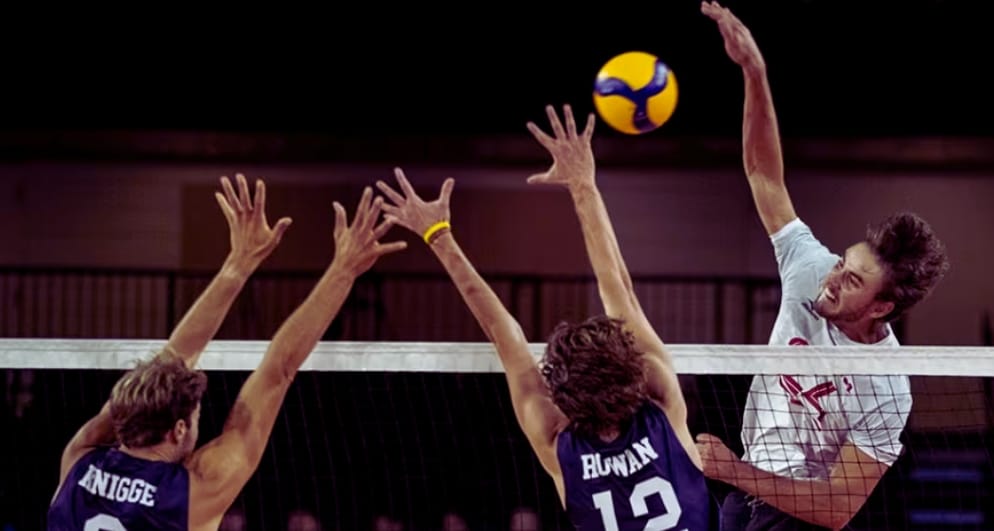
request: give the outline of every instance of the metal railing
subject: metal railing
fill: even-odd
[[[215,273],[140,269],[30,268],[4,267],[0,269],[0,337],[77,338],[165,338]],[[779,301],[779,284],[776,278],[654,275],[633,278],[644,311],[666,341],[673,343],[764,343],[773,323]],[[486,339],[446,274],[386,273],[373,271],[362,276],[323,339],[430,341],[477,341]],[[522,326],[529,340],[540,341],[559,320],[576,320],[602,312],[593,276],[483,275]],[[281,323],[306,296],[318,278],[319,272],[263,272],[257,272],[246,285],[218,333],[218,339],[265,339],[271,337]]]

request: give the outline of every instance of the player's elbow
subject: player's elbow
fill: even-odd
[[[508,320],[496,320],[490,327],[490,336],[498,349],[509,347],[523,343],[527,343],[527,340],[520,325],[512,319]]]
[[[801,515],[794,515],[803,520],[818,527],[829,529],[833,531],[838,531],[845,528],[845,527],[851,519],[851,515],[837,512],[834,508],[825,511],[821,511],[812,516],[805,517]]]
[[[278,376],[278,383],[289,386],[293,382],[300,369],[301,362],[295,359],[286,359],[280,364],[280,368]]]
[[[769,176],[768,172],[764,171],[764,166],[757,156],[751,153],[746,152],[743,159],[744,171],[746,175],[748,183],[753,187],[754,192],[763,188],[769,184],[772,180]]]
[[[851,519],[851,514],[844,517],[832,518],[825,527],[829,528],[833,531],[840,531],[846,528],[847,525]]]
[[[634,289],[634,286],[630,278],[619,270],[616,276],[617,282],[610,283],[606,288],[613,293],[605,294],[615,301],[615,304],[620,305],[625,313],[631,313],[637,310],[639,307],[638,299]]]
[[[833,530],[840,530],[846,527],[858,511],[865,500],[865,498],[850,496],[836,496],[832,498],[833,502],[828,511],[822,513],[822,521],[814,522],[815,523]]]
[[[845,527],[852,518],[849,516],[834,516],[834,515],[823,522],[815,522],[816,524],[827,528],[833,531],[840,531],[845,528]]]
[[[287,386],[294,380],[298,367],[288,359],[281,357],[267,355],[257,370],[259,376],[263,383],[263,388],[275,388],[279,386]]]
[[[641,310],[638,300],[633,287],[629,284],[623,281],[613,283],[602,283],[600,291],[600,295],[608,315],[626,320],[634,318]]]

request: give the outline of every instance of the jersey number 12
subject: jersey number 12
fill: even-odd
[[[662,499],[666,513],[650,518],[644,527],[644,531],[665,531],[674,528],[679,521],[682,511],[671,483],[662,477],[654,477],[636,484],[629,499],[633,516],[638,517],[648,516],[647,499],[656,494]],[[600,511],[605,531],[619,531],[611,490],[596,493],[593,497],[594,506]]]

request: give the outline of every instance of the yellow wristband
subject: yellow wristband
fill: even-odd
[[[430,240],[431,237],[441,230],[451,228],[449,221],[444,220],[436,223],[427,229],[423,236],[425,243],[430,245],[431,241]]]

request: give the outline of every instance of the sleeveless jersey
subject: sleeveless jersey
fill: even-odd
[[[636,413],[628,429],[610,443],[582,437],[569,430],[562,432],[557,439],[557,453],[563,477],[567,515],[578,530],[614,531],[673,530],[704,531],[710,528],[711,500],[703,473],[691,460],[675,434],[664,412],[652,402],[646,402]]]
[[[71,469],[48,511],[48,531],[127,531],[150,530],[186,530],[188,526],[189,482],[188,472],[182,464],[147,460],[131,456],[114,448],[98,448],[83,456]]]

